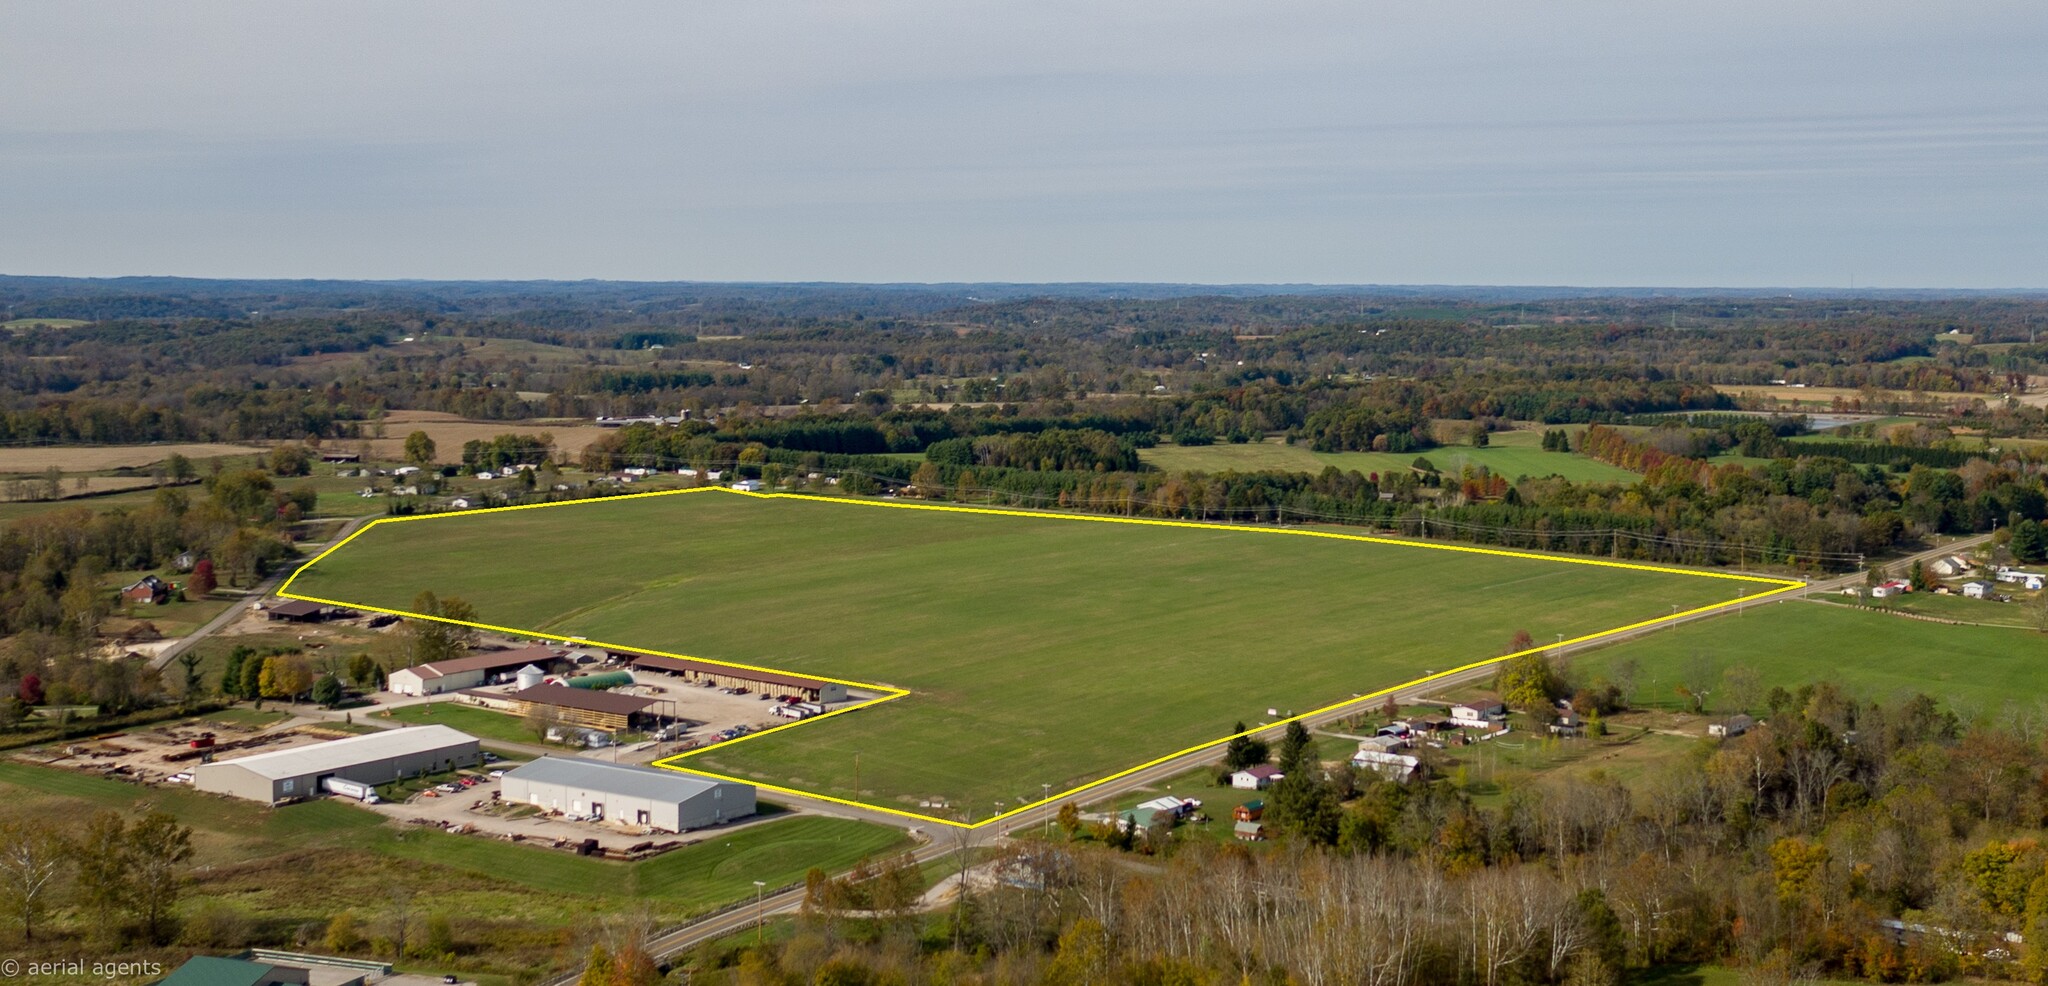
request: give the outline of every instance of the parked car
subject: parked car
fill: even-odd
[[[457,793],[462,789],[454,783],[444,783],[437,786],[435,790],[445,793]]]
[[[502,779],[505,775],[505,771],[501,769],[490,771],[489,777],[494,780]]]

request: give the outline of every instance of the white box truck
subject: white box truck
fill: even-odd
[[[380,799],[372,786],[338,777],[326,777],[321,782],[322,788],[330,793],[359,800],[367,804],[380,804]]]

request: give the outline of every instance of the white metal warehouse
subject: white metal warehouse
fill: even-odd
[[[531,804],[545,809],[673,832],[706,827],[755,813],[755,788],[750,785],[717,780],[666,769],[564,757],[544,757],[507,772],[501,782],[501,796],[506,802]]]
[[[446,726],[430,725],[389,730],[199,765],[192,770],[196,789],[271,803],[320,795],[320,781],[332,777],[368,784],[382,784],[424,772],[434,773],[479,763],[480,751],[478,739]]]

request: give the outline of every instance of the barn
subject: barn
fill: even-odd
[[[430,725],[389,730],[199,765],[192,770],[195,789],[270,803],[320,795],[322,781],[331,777],[368,784],[382,784],[422,773],[436,773],[479,763],[479,740],[447,726]]]
[[[395,694],[414,696],[425,696],[469,689],[509,675],[528,665],[546,667],[563,656],[563,651],[543,645],[535,645],[516,649],[478,653],[459,658],[414,666],[391,672],[387,680],[387,690]]]
[[[672,770],[549,755],[506,772],[500,787],[502,800],[634,826],[679,832],[715,825],[755,813],[755,788],[745,784],[715,780]]]

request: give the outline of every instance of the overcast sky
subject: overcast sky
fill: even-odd
[[[650,3],[0,2],[0,272],[11,274],[891,281],[1125,281],[2048,288],[2048,5],[2036,0],[1715,0],[1699,3],[1587,0],[1028,0],[662,0]]]

